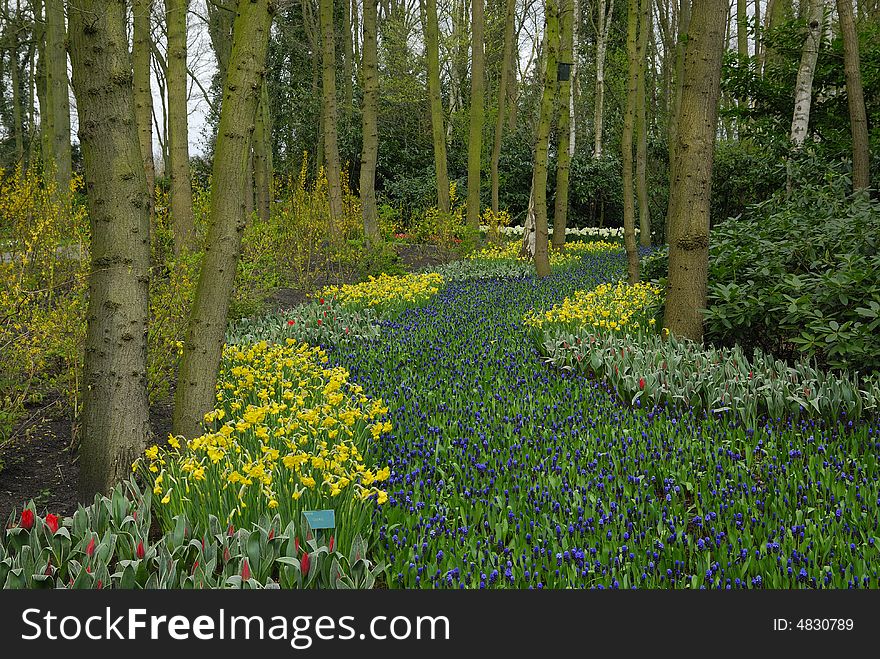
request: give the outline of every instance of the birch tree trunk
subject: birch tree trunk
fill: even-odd
[[[790,135],[794,150],[798,150],[802,147],[808,133],[812,96],[812,85],[821,43],[825,10],[823,0],[810,0],[809,13],[806,36],[804,42],[800,64],[798,71],[795,89],[795,100]]]
[[[175,397],[173,432],[192,439],[200,434],[204,415],[214,407],[215,388],[225,336],[228,309],[241,247],[241,238],[247,222],[244,199],[247,182],[252,179],[248,164],[251,140],[261,94],[272,15],[272,5],[266,0],[252,0],[238,3],[232,47],[218,126],[213,168],[213,190],[205,254],[188,323]]]
[[[724,49],[725,20],[729,7],[727,0],[702,0],[694,3],[687,39],[675,154],[675,177],[671,182],[669,224],[669,267],[664,324],[673,335],[701,342],[703,334],[703,310],[706,305],[709,233],[709,211],[714,147],[717,124],[721,65]]]
[[[98,492],[106,493],[118,482],[131,475],[131,465],[145,448],[150,434],[148,408],[146,364],[146,338],[149,306],[148,297],[150,242],[149,201],[135,115],[132,69],[126,27],[127,9],[125,0],[70,0],[70,47],[74,86],[79,116],[79,137],[83,155],[91,231],[91,258],[83,382],[82,438],[79,449],[79,499],[86,504]]]

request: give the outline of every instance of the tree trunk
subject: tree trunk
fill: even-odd
[[[52,131],[51,135],[53,171],[57,197],[64,200],[68,198],[72,173],[70,111],[69,88],[67,62],[65,18],[64,6],[62,0],[45,0],[46,12],[45,48],[46,60],[47,94],[52,118],[51,125]]]
[[[167,113],[169,162],[166,170],[170,179],[170,207],[174,237],[174,250],[177,255],[183,250],[193,249],[196,245],[192,195],[191,171],[189,161],[187,83],[187,0],[165,0],[167,35],[167,86],[168,106]]]
[[[13,29],[17,32],[10,37],[11,42],[9,48],[10,72],[10,82],[12,89],[12,127],[14,139],[16,163],[21,166],[23,172],[27,169],[24,159],[24,130],[22,108],[21,90],[20,55],[19,49],[20,43],[20,37],[18,33],[22,26],[21,13],[21,6],[17,6],[16,18]]]
[[[724,25],[729,6],[727,0],[701,0],[694,4],[687,41],[675,157],[676,176],[671,182],[669,206],[670,210],[669,269],[664,324],[673,335],[701,342],[703,334],[702,310],[706,307],[711,179],[717,123],[721,65],[724,49]]]
[[[484,77],[485,73],[484,30],[484,0],[472,0],[472,51],[469,140],[468,147],[467,190],[467,225],[473,230],[479,229],[481,210],[480,188],[482,145],[482,132],[484,120]]]
[[[747,6],[748,0],[736,0],[737,46],[737,53],[742,62],[749,56],[748,35],[748,23]]]
[[[363,59],[362,63],[363,93],[362,128],[363,141],[360,174],[360,194],[365,235],[369,244],[376,244],[380,238],[378,226],[375,186],[375,179],[378,149],[378,100],[379,92],[377,42],[377,0],[363,0]],[[443,139],[442,124],[438,135]],[[448,183],[446,190],[448,208]],[[435,129],[434,135],[436,139],[438,133]]]
[[[688,31],[690,26],[691,8],[691,0],[679,0],[679,9],[677,35],[675,50],[674,90],[672,94],[672,106],[669,118],[668,129],[668,181],[673,181],[676,175],[674,169],[676,161],[675,148],[678,140],[677,136],[683,84],[686,43]],[[669,237],[669,208],[667,212],[665,233],[668,243]]]
[[[512,62],[513,43],[515,36],[515,18],[516,0],[507,0],[504,27],[504,42],[498,90],[498,104],[493,140],[493,147],[490,166],[491,174],[491,202],[493,212],[497,213],[499,209],[499,165],[503,139],[503,131],[507,106],[508,84]]]
[[[782,25],[793,17],[792,0],[770,0],[768,4],[766,18],[768,31],[774,30]],[[765,47],[762,64],[762,74],[766,72],[768,67],[781,63],[783,57],[773,48]]]
[[[341,167],[338,147],[337,130],[338,115],[337,110],[335,77],[336,73],[334,22],[334,0],[320,0],[320,25],[323,50],[322,67],[323,93],[323,125],[325,170],[328,182],[328,190],[330,209],[331,236],[335,237],[344,213],[341,186]]]
[[[351,25],[353,53],[353,62],[356,70],[361,61],[361,57],[359,39],[361,32],[358,7],[358,0],[351,0]],[[355,78],[360,78],[357,69],[354,74]]]
[[[562,249],[565,243],[565,231],[567,223],[569,176],[571,157],[570,147],[571,103],[574,88],[570,77],[566,80],[560,80],[558,84],[559,102],[559,110],[557,122],[557,166],[553,234],[552,244],[555,249]],[[573,55],[573,25],[574,19],[573,0],[559,0],[559,25],[560,33],[559,62],[572,63]]]
[[[150,216],[153,216],[155,201],[155,168],[153,156],[153,147],[152,122],[153,106],[151,84],[151,20],[152,0],[134,0],[132,5],[133,23],[133,36],[132,57],[135,113],[149,199]]]
[[[344,105],[344,113],[347,120],[350,115],[353,107],[353,51],[351,21],[351,7],[348,0],[342,0],[343,14],[342,30],[343,34],[343,71],[344,79],[343,83]]]
[[[599,0],[598,5],[597,26],[596,71],[596,85],[594,115],[595,115],[594,147],[593,158],[601,159],[603,150],[605,67],[605,61],[610,23],[613,16],[614,0],[610,0],[607,13],[606,12],[606,0]]]
[[[559,12],[555,0],[546,0],[545,8],[546,18],[546,44],[544,81],[536,139],[533,190],[534,200],[535,244],[534,259],[537,278],[544,278],[550,274],[549,253],[548,247],[547,190],[549,141],[551,129],[553,110],[557,89],[557,68],[559,44]]]
[[[252,147],[255,207],[258,215],[262,221],[266,222],[270,219],[274,179],[273,178],[271,132],[271,119],[269,109],[269,100],[267,84],[264,79],[261,89],[260,102],[256,116]]]
[[[824,14],[824,3],[820,0],[809,0],[810,4],[806,35],[796,82],[794,108],[790,136],[793,148],[797,151],[802,147],[808,133],[812,94],[812,84],[822,38]]]
[[[639,281],[639,264],[635,236],[635,208],[633,162],[633,139],[635,118],[637,107],[637,91],[640,65],[638,61],[638,50],[639,0],[628,0],[627,19],[627,40],[626,45],[628,66],[626,107],[621,141],[622,155],[622,162],[624,242],[627,258],[629,283],[633,284]]]
[[[855,25],[851,0],[837,0],[837,5],[844,48],[844,66],[853,145],[853,190],[857,191],[870,188],[869,155],[869,145],[865,104],[861,78],[858,44],[858,36]]]
[[[440,211],[445,217],[450,211],[450,189],[447,170],[446,135],[444,127],[444,121],[441,92],[439,53],[439,33],[436,0],[425,0],[425,40],[429,98],[431,117],[438,205]],[[365,18],[365,33],[366,31],[366,16]]]
[[[79,449],[79,499],[87,504],[98,492],[106,493],[118,482],[131,475],[131,464],[144,451],[150,434],[146,366],[146,338],[148,317],[149,239],[150,219],[146,180],[135,117],[132,71],[126,27],[127,9],[125,0],[70,0],[70,48],[79,119],[79,138],[83,153],[91,232],[91,258],[83,382],[82,438]]]
[[[636,137],[636,185],[638,201],[640,236],[640,246],[645,247],[651,247],[651,231],[647,179],[647,148],[646,83],[648,54],[647,50],[651,9],[651,0],[641,0],[637,60],[639,66],[636,93],[635,131]]]
[[[261,94],[272,15],[269,0],[251,0],[239,3],[233,33],[233,41],[217,132],[213,168],[213,190],[205,254],[189,319],[175,397],[173,432],[192,439],[200,434],[204,414],[212,409],[215,402],[215,388],[225,335],[229,302],[233,287],[243,232],[247,221],[244,205],[246,183],[252,178],[247,166],[252,135]]]

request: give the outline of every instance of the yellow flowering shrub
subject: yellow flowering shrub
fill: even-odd
[[[562,302],[543,312],[531,312],[523,319],[526,325],[535,329],[589,327],[599,331],[622,332],[636,332],[653,329],[655,322],[653,316],[661,302],[661,289],[652,283],[638,283],[633,286],[621,281],[615,284],[605,283],[589,291],[577,291],[573,296],[565,298]]]
[[[390,476],[389,468],[369,468],[364,458],[369,442],[392,430],[383,401],[368,399],[359,385],[351,383],[346,369],[326,366],[328,359],[323,350],[289,339],[283,344],[258,343],[250,346],[226,346],[217,385],[217,407],[205,416],[205,434],[195,438],[169,437],[167,445],[150,447],[132,467],[146,479],[158,503],[157,514],[166,531],[172,527],[174,517],[182,512],[206,531],[210,515],[241,528],[257,522],[264,515],[280,514],[282,519],[299,521],[300,511],[333,508],[337,516],[337,541],[346,542],[366,526],[374,503],[385,503],[388,494],[378,486]]]
[[[365,282],[326,287],[319,292],[318,297],[331,299],[347,307],[357,309],[371,308],[380,313],[393,311],[408,307],[421,305],[438,293],[445,283],[443,277],[436,273],[419,274],[370,276]]]

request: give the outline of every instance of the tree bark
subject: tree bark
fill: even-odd
[[[500,184],[499,165],[503,139],[503,131],[507,107],[508,83],[512,63],[513,43],[515,36],[515,18],[516,0],[507,0],[504,27],[504,42],[498,90],[498,108],[496,117],[490,166],[491,186],[491,203],[493,212],[497,213],[499,209],[499,188]]]
[[[174,249],[176,254],[196,247],[196,240],[193,209],[191,173],[189,159],[187,71],[187,0],[165,0],[167,35],[167,77],[166,81],[168,101],[167,115],[168,131],[168,150],[169,160],[167,170],[170,180],[170,207],[174,237]]]
[[[342,0],[343,12],[343,21],[342,25],[343,39],[343,71],[344,79],[343,84],[344,106],[344,112],[346,119],[350,116],[353,106],[353,51],[351,21],[351,6],[348,0]]]
[[[151,84],[151,22],[152,0],[134,0],[132,5],[133,23],[133,34],[132,57],[135,113],[149,199],[150,216],[153,217],[155,201],[155,168],[153,156],[153,125],[152,121],[153,107]]]
[[[205,254],[189,319],[175,397],[173,432],[192,439],[200,434],[204,414],[212,409],[215,401],[215,388],[225,335],[229,302],[233,287],[243,234],[247,220],[244,204],[246,183],[252,178],[248,167],[251,139],[261,95],[272,15],[272,5],[266,0],[251,0],[238,4],[232,47],[218,126],[213,168],[213,190]]]
[[[547,200],[546,198],[548,171],[548,153],[554,103],[557,91],[557,68],[559,44],[559,11],[555,0],[546,0],[545,8],[546,20],[546,44],[544,82],[536,140],[533,188],[535,234],[534,259],[537,278],[544,278],[550,274],[548,238]]]
[[[258,217],[263,221],[268,222],[271,214],[272,196],[274,179],[273,174],[271,136],[271,119],[269,109],[268,85],[264,79],[261,88],[260,102],[256,116],[252,147],[254,190],[255,205]]]
[[[469,141],[468,146],[467,189],[467,225],[472,229],[478,229],[480,223],[481,209],[480,189],[482,146],[482,132],[484,120],[484,88],[485,62],[484,39],[484,0],[472,0],[472,46]]]
[[[444,216],[448,214],[450,209],[450,189],[447,171],[446,135],[445,131],[441,92],[439,52],[439,31],[436,0],[425,0],[425,22],[426,56],[428,83],[428,89],[432,128],[438,208]]]
[[[824,3],[820,0],[809,0],[809,16],[807,22],[807,30],[795,87],[795,101],[790,136],[793,148],[797,150],[802,147],[808,133],[812,96],[812,84],[822,38],[824,15]]]
[[[637,95],[639,71],[638,50],[639,0],[628,0],[627,19],[627,40],[626,45],[628,66],[626,107],[621,142],[622,162],[624,242],[627,258],[629,284],[634,284],[639,281],[639,264],[635,236],[635,206],[633,164],[633,141],[635,117],[637,109]]]
[[[595,129],[594,134],[594,147],[593,158],[598,159],[602,158],[603,146],[604,114],[605,66],[609,28],[614,8],[614,0],[610,0],[606,14],[606,0],[599,0],[598,5],[597,24],[596,71],[596,84],[594,114]]]
[[[330,209],[331,236],[335,237],[344,212],[341,187],[341,167],[338,147],[337,128],[338,117],[336,97],[336,84],[335,80],[336,70],[334,22],[334,0],[320,0],[320,25],[323,50],[322,65],[323,97],[323,125],[325,172],[327,177]]]
[[[673,335],[701,342],[703,334],[703,310],[706,305],[709,233],[709,211],[715,136],[717,126],[721,63],[724,50],[724,25],[729,6],[727,0],[701,0],[694,4],[687,41],[675,157],[675,178],[671,181],[670,206],[669,272],[664,323]]]
[[[72,174],[71,145],[70,107],[66,43],[65,14],[62,0],[45,0],[45,22],[47,95],[51,113],[51,130],[52,162],[56,193],[59,200],[67,200],[70,192],[70,182]]]
[[[685,53],[687,36],[690,25],[691,9],[691,0],[679,0],[679,6],[677,37],[675,51],[674,90],[672,94],[672,106],[668,126],[668,178],[670,182],[674,180],[676,176],[674,169],[676,161],[675,147],[678,141],[677,135],[679,120],[684,73]],[[669,208],[667,212],[665,235],[668,243],[669,237]]]
[[[126,3],[122,0],[70,0],[70,47],[74,86],[79,116],[79,138],[83,153],[91,232],[91,259],[83,383],[82,437],[79,449],[79,499],[86,504],[99,492],[105,493],[131,473],[131,465],[144,449],[150,435],[146,367],[146,337],[148,317],[149,238],[150,218],[146,179],[135,118],[132,65],[129,55],[126,27]]]
[[[636,137],[636,185],[638,201],[640,236],[640,246],[649,248],[651,244],[651,229],[647,180],[647,124],[646,107],[647,103],[646,92],[647,61],[648,57],[647,49],[649,32],[651,5],[651,0],[641,0],[637,56],[638,70],[636,97],[635,131]]]
[[[377,41],[377,0],[363,0],[363,59],[361,67],[363,80],[362,134],[363,139],[360,174],[360,194],[365,235],[369,244],[376,244],[380,238],[378,226],[375,186],[375,180],[379,139],[378,134],[378,99],[379,93]],[[445,187],[448,201],[448,183]],[[440,126],[440,138],[444,137]]]
[[[571,104],[573,89],[571,77],[558,81],[559,109],[557,121],[557,163],[553,234],[552,244],[555,249],[562,249],[565,243],[565,231],[567,223],[569,177],[571,157],[570,147]],[[574,19],[573,0],[559,0],[559,25],[560,33],[559,62],[572,63],[573,55],[573,25]]]
[[[793,17],[792,0],[769,0],[766,16],[767,26],[768,31],[774,30],[782,25]],[[781,62],[781,55],[777,52],[775,48],[765,47],[763,56],[762,67],[762,74],[766,74],[768,67],[776,65]]]
[[[860,71],[860,62],[858,46],[858,36],[855,25],[851,0],[836,0],[844,48],[844,66],[853,145],[853,186],[854,192],[870,188],[869,153],[869,143],[867,127],[866,109]]]

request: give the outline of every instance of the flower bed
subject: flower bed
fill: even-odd
[[[434,273],[423,273],[397,276],[383,274],[377,277],[372,276],[366,281],[360,283],[326,287],[320,291],[319,297],[330,300],[347,309],[354,310],[374,309],[378,315],[392,314],[408,307],[424,304],[440,290],[445,283],[441,275]]]
[[[285,345],[270,345],[263,342],[247,347],[226,347],[217,386],[217,407],[205,417],[207,432],[198,438],[169,437],[167,446],[151,446],[133,468],[147,481],[158,503],[156,514],[166,534],[174,528],[177,515],[185,514],[199,533],[209,532],[211,515],[225,524],[249,527],[264,517],[279,514],[285,520],[298,520],[302,511],[331,508],[337,512],[337,541],[347,549],[357,534],[366,532],[373,508],[387,499],[386,492],[377,486],[389,476],[388,468],[371,468],[365,461],[369,443],[392,429],[385,417],[387,409],[381,400],[370,400],[359,386],[350,382],[348,372],[342,367],[326,367],[327,357],[322,350],[288,340]]]

